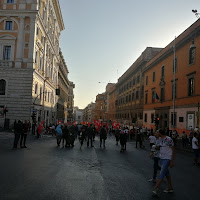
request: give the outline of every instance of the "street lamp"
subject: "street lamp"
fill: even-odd
[[[192,11],[196,16],[199,20],[200,17],[200,15],[199,17],[200,13],[197,12],[197,10],[192,10]]]
[[[175,91],[176,87],[175,83],[176,85],[175,81],[175,77],[176,63],[176,38],[175,36],[173,49],[174,53],[173,68],[173,132],[175,128],[175,93],[176,95]]]

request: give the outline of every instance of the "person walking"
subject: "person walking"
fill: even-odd
[[[124,127],[120,132],[120,140],[121,148],[120,152],[122,152],[126,151],[126,147],[127,137],[127,133]]]
[[[160,169],[159,162],[160,161],[159,154],[159,149],[156,149],[156,146],[158,146],[159,133],[157,130],[154,137],[155,137],[155,142],[151,147],[151,148],[150,158],[152,158],[154,162],[153,167],[153,178],[148,181],[151,182],[156,183],[156,178],[158,169]]]
[[[63,134],[61,125],[58,125],[56,128],[56,136],[57,142],[57,146],[61,146],[60,145],[62,139],[62,136]]]
[[[104,124],[100,131],[100,149],[102,145],[102,141],[103,143],[103,147],[106,148],[105,145],[105,141],[107,138],[107,134],[106,127]]]
[[[85,127],[83,126],[80,131],[79,135],[80,149],[81,149],[85,139],[86,135]]]
[[[21,135],[20,146],[22,148],[27,148],[26,145],[26,140],[29,129],[29,125],[26,119],[23,125],[23,130]],[[22,144],[23,142],[23,146]]]
[[[197,134],[195,131],[194,136],[192,140],[192,147],[194,154],[194,165],[199,165],[198,158],[199,160],[199,152],[200,154],[199,150],[200,146],[198,142],[199,134],[198,136],[198,132]]]
[[[62,130],[63,134],[62,136],[63,144],[63,148],[68,146],[68,141],[67,141],[69,137],[69,130],[66,124]]]
[[[88,135],[87,140],[87,147],[89,147],[89,142],[92,148],[93,146],[94,148],[93,144],[93,137],[94,133],[93,124],[90,124],[90,126],[87,130],[87,137]]]
[[[138,141],[141,149],[142,147],[143,149],[142,142],[142,137],[141,133],[139,129],[137,129],[136,136],[136,149],[137,147]]]
[[[14,140],[13,149],[17,149],[19,138],[20,140],[21,129],[20,125],[21,121],[19,119],[18,123],[15,119],[14,126],[14,136],[15,134]]]
[[[150,148],[152,148],[152,147],[155,143],[156,142],[156,138],[152,132],[150,136],[149,135]]]
[[[182,136],[182,144],[183,148],[186,148],[188,140],[187,135],[185,132],[186,131],[183,131]]]
[[[163,191],[166,193],[173,193],[173,189],[171,179],[170,173],[168,168],[171,167],[171,169],[174,165],[174,161],[175,153],[173,140],[169,137],[164,134],[166,134],[164,130],[160,129],[159,132],[159,137],[160,137],[156,146],[157,147],[155,148],[160,150],[160,156],[159,154],[160,159],[161,169],[159,178],[152,192],[156,195],[158,194],[158,191],[162,182],[163,182],[164,177],[166,176],[168,184],[168,188]]]

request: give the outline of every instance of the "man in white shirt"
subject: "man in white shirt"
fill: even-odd
[[[195,165],[199,165],[198,159],[199,157],[199,150],[200,144],[199,146],[198,139],[199,137],[198,132],[197,134],[195,131],[194,136],[192,140],[192,148],[194,152],[194,163]]]
[[[159,130],[159,135],[160,137],[157,144],[156,148],[160,149],[160,156],[159,154],[160,159],[161,169],[159,178],[152,192],[156,195],[158,194],[158,190],[165,176],[166,176],[168,184],[168,188],[163,191],[166,193],[171,193],[173,192],[173,188],[172,186],[170,173],[168,168],[171,167],[171,169],[174,165],[174,145],[173,140],[169,137],[164,134],[166,134],[164,130]]]

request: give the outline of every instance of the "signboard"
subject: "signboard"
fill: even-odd
[[[187,126],[189,130],[194,129],[194,114],[188,114],[187,117]]]

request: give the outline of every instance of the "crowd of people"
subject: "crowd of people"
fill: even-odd
[[[73,147],[76,137],[80,141],[80,150],[85,142],[88,147],[94,147],[93,144],[96,135],[98,135],[100,140],[99,147],[105,149],[107,136],[113,134],[116,139],[116,145],[121,144],[120,152],[126,152],[126,144],[128,140],[135,140],[136,148],[138,148],[138,142],[140,148],[145,148],[143,143],[145,139],[149,140],[150,150],[151,148],[150,158],[153,159],[153,173],[152,178],[148,181],[156,184],[153,190],[153,194],[157,195],[161,184],[166,176],[168,184],[168,188],[163,191],[167,193],[172,193],[173,191],[172,183],[169,168],[174,166],[175,152],[174,148],[176,145],[179,137],[182,141],[182,145],[183,149],[190,145],[193,150],[194,154],[194,165],[199,165],[198,158],[199,160],[200,146],[200,133],[197,131],[191,130],[189,137],[183,130],[181,138],[176,130],[172,131],[168,129],[162,130],[163,129],[158,130],[154,133],[152,129],[150,130],[141,127],[139,128],[134,128],[130,129],[126,127],[109,128],[102,124],[102,126],[97,130],[94,124],[86,125],[79,124],[75,125],[69,125],[61,123],[57,125],[52,125],[47,129],[49,129],[48,134],[56,135],[57,146],[68,147]],[[30,122],[24,121],[24,123],[20,120],[14,122],[14,131],[15,135],[13,148],[16,149],[20,139],[20,148],[27,148],[26,141],[27,135],[31,127]],[[36,131],[38,135],[41,126],[39,126]],[[160,172],[158,179],[156,181],[158,169]]]

